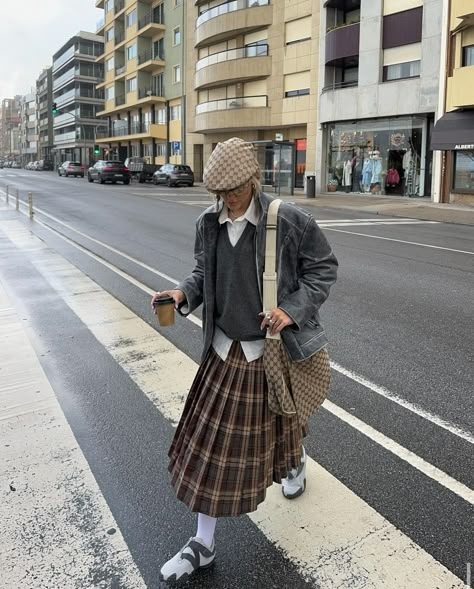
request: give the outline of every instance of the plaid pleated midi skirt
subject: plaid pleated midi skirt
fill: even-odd
[[[213,517],[236,516],[255,511],[259,503],[264,501],[267,487],[287,476],[289,470],[298,466],[301,459],[301,447],[306,424],[299,424],[297,416],[282,416],[271,412],[268,405],[267,388],[262,357],[248,364],[239,342],[234,342],[226,360],[222,360],[212,348],[199,369],[186,401],[182,416],[169,450],[171,479],[178,499],[185,503],[190,509]]]

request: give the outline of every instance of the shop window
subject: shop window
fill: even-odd
[[[465,67],[470,66],[474,66],[474,45],[470,45],[472,46],[467,46],[463,48],[463,59],[462,66]]]
[[[421,68],[421,61],[419,60],[409,62],[384,66],[383,73],[383,80],[384,82],[410,78],[419,77]]]
[[[474,151],[457,151],[455,154],[453,180],[453,190],[456,191],[474,193]]]

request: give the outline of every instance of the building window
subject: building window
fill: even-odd
[[[174,66],[173,67],[173,83],[177,83],[181,81],[181,72],[180,65],[176,65]]]
[[[127,93],[133,92],[136,91],[137,87],[137,79],[138,78],[134,77],[127,80]]]
[[[156,144],[156,156],[158,157],[162,157],[166,156],[166,144],[164,143],[160,143]]]
[[[136,9],[131,12],[127,14],[126,19],[127,27],[131,27],[132,26],[136,23],[137,19],[137,13]]]
[[[305,89],[301,89],[288,91],[285,92],[285,97],[293,97],[298,96],[307,95],[310,93],[310,89],[308,88],[303,88]]]
[[[148,157],[149,158],[153,157],[153,144],[151,143],[148,143],[144,144],[144,157]]]
[[[173,29],[173,46],[179,45],[181,42],[181,38],[180,27],[178,26]]]
[[[459,151],[455,152],[453,179],[453,190],[455,191],[474,193],[474,151]]]
[[[115,96],[115,87],[113,86],[105,89],[105,98],[108,102],[108,100],[112,100]]]
[[[106,71],[110,71],[114,69],[114,58],[112,57],[106,61]]]
[[[106,42],[109,42],[113,40],[114,38],[114,27],[111,27],[106,31],[105,36]]]
[[[175,8],[182,4],[182,0],[174,0],[174,6]]]
[[[472,46],[467,46],[463,48],[463,59],[462,66],[465,67],[470,66],[474,66],[474,45],[470,45]]]
[[[127,48],[127,59],[130,60],[136,58],[137,54],[137,46],[135,42],[134,44],[128,47]]]
[[[173,106],[171,106],[170,109],[170,120],[181,120],[181,104]]]
[[[106,0],[105,7],[105,12],[106,14],[112,10],[114,6],[114,0]]]
[[[306,17],[302,18],[291,21],[285,23],[285,39],[286,45],[289,45],[305,41],[311,39],[311,28],[312,24],[311,19],[311,15]]]
[[[421,60],[418,60],[409,62],[384,66],[383,73],[383,80],[384,82],[402,79],[418,77],[420,76],[421,64]]]
[[[155,116],[156,124],[162,124],[162,125],[166,124],[166,108],[160,108],[155,111]]]
[[[248,57],[264,56],[268,55],[268,45],[267,40],[263,40],[255,42],[245,45],[245,56]]]
[[[131,157],[140,157],[140,145],[138,144],[132,144],[131,149]]]

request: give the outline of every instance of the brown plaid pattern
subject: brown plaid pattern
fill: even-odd
[[[262,357],[248,364],[238,342],[234,342],[225,363],[212,349],[198,371],[187,399],[184,410],[169,452],[170,461],[169,468],[177,497],[193,511],[215,517],[232,516],[253,512],[265,498],[267,487],[287,476],[288,471],[300,465],[302,440],[305,433],[296,416],[285,417],[271,412],[268,405],[268,395]]]
[[[203,181],[206,188],[210,191],[223,191],[232,189],[242,185],[254,176],[260,177],[260,169],[253,145],[239,138],[235,137],[223,142],[218,143],[211,155],[204,170],[203,177]]]
[[[331,371],[328,350],[324,348],[306,360],[298,362],[291,361],[280,340],[272,339],[265,339],[264,367],[268,382],[269,406],[272,411],[280,415],[297,414],[301,424],[305,424],[309,418],[324,401],[329,389],[331,378]]]

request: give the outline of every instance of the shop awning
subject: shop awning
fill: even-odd
[[[464,111],[456,111],[447,113],[440,118],[435,124],[432,136],[431,147],[434,150],[440,150],[444,151],[468,149],[474,150],[474,110],[466,110]]]

